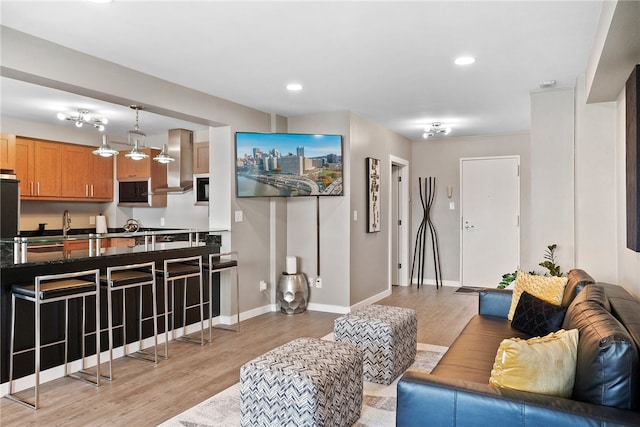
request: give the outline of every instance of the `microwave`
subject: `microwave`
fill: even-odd
[[[150,179],[142,180],[138,179],[136,180],[123,180],[119,181],[119,205],[124,206],[149,206],[150,186]]]
[[[209,205],[209,174],[194,174],[194,185],[195,205]]]

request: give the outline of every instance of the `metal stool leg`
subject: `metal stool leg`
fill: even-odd
[[[168,289],[171,284],[171,294],[172,306],[171,311],[166,307],[166,327],[168,330],[168,315],[170,311],[172,315],[172,339],[182,341],[187,341],[204,345],[206,341],[204,337],[204,287],[202,273],[202,256],[194,256],[185,258],[164,260],[164,269],[163,274],[165,286],[165,302],[168,303]],[[192,277],[198,277],[199,281],[199,300],[197,304],[200,312],[200,339],[198,339],[187,336],[187,316],[188,310],[196,307],[196,304],[189,306],[187,302],[187,288],[189,284],[187,280]],[[176,334],[177,327],[176,316],[176,293],[178,293],[178,299],[180,290],[176,281],[183,279],[182,299],[183,301],[182,313],[183,321],[183,335],[179,337]],[[168,358],[168,346],[165,342],[165,354]]]
[[[99,270],[94,270],[40,276],[36,276],[32,286],[24,285],[12,285],[10,355],[9,370],[9,394],[5,397],[34,409],[38,409],[40,405],[39,393],[40,389],[41,352],[43,347],[64,343],[64,365],[65,375],[91,383],[96,386],[100,386],[100,337],[99,318],[100,314],[99,295]],[[69,374],[68,361],[68,353],[69,317],[68,300],[81,298],[82,304],[82,369],[78,372],[84,375],[95,376],[95,381],[90,381],[79,374]],[[64,339],[42,345],[41,328],[41,305],[52,302],[64,302]],[[34,347],[16,352],[15,346],[16,326],[16,302],[17,298],[33,303],[34,311]],[[22,353],[34,351],[34,397],[32,402],[16,395],[14,378],[15,358],[16,354]],[[86,354],[84,342],[87,336],[86,328],[85,301],[88,296],[94,296],[96,300],[96,374],[86,372]],[[58,297],[55,292],[63,288],[68,294]],[[94,280],[89,280],[87,276],[93,276]],[[49,285],[43,288],[43,283],[47,283]]]
[[[211,328],[240,332],[240,308],[239,301],[240,297],[239,288],[239,274],[238,270],[239,266],[239,255],[237,251],[231,251],[231,252],[212,254],[209,255],[209,281],[210,303],[210,310],[209,315],[210,341],[211,339]],[[225,271],[230,271],[233,269],[235,272],[235,315],[236,318],[235,327],[229,326],[212,326],[212,320],[213,314],[212,310],[213,300],[213,277],[214,273],[221,273]],[[217,266],[213,259],[219,259],[226,256],[235,257],[235,261],[232,257],[231,261],[221,261]]]

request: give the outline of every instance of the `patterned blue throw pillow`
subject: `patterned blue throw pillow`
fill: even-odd
[[[566,308],[549,303],[538,298],[524,291],[521,296],[516,308],[511,325],[515,328],[524,332],[532,336],[544,336],[552,332],[560,330],[566,313]]]

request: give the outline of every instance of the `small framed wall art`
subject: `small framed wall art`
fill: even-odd
[[[380,226],[381,222],[380,215],[380,160],[378,159],[368,157],[366,160],[367,180],[368,186],[368,212],[367,216],[368,224],[367,232],[371,233],[380,231]]]

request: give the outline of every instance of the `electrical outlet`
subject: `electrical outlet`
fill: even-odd
[[[260,291],[266,291],[267,289],[267,282],[263,280],[262,279],[259,283],[259,287]]]
[[[316,277],[315,280],[315,287],[318,288],[322,288],[322,282],[321,277]]]
[[[94,216],[90,216],[89,219],[89,224],[91,225],[95,225],[96,223],[96,217]]]
[[[243,222],[243,212],[241,211],[235,211],[235,222]]]

